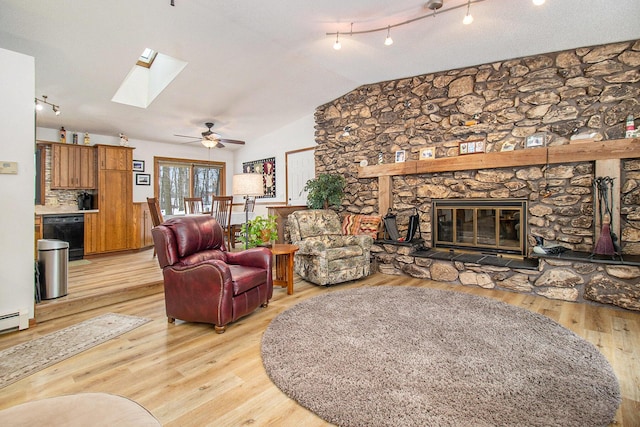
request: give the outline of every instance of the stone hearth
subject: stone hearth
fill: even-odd
[[[316,109],[316,173],[340,173],[347,178],[347,194],[341,210],[352,213],[385,215],[387,206],[396,211],[401,234],[414,207],[420,211],[422,236],[425,242],[432,242],[431,204],[434,199],[515,198],[527,200],[528,247],[535,245],[534,236],[544,237],[545,243],[563,245],[575,253],[591,253],[600,229],[594,209],[594,179],[603,175],[595,161],[578,159],[549,164],[542,162],[521,163],[516,166],[492,166],[489,155],[475,154],[459,155],[459,142],[482,139],[486,153],[509,156],[505,149],[528,150],[535,158],[536,148],[524,148],[526,136],[545,131],[548,148],[568,146],[573,132],[593,133],[595,140],[623,139],[625,118],[629,114],[640,117],[640,40],[592,47],[586,47],[417,76],[362,86]],[[415,256],[411,247],[376,244],[381,271],[390,274],[403,274],[490,288],[501,288],[570,301],[595,301],[640,311],[640,269],[636,266],[570,260],[540,259],[537,270]],[[624,255],[640,255],[640,161],[635,154],[621,160],[615,174],[620,193],[613,224],[619,228],[619,243]],[[433,147],[436,160],[463,157],[467,168],[408,174],[389,174],[385,180],[359,176],[361,160],[375,165],[380,157],[392,170],[396,151],[404,150],[408,161],[418,161],[421,148]],[[345,125],[351,128],[349,135],[343,135]]]

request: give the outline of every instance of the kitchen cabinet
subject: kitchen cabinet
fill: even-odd
[[[134,219],[133,226],[133,240],[132,247],[136,249],[143,249],[154,245],[151,231],[153,225],[147,202],[140,202],[138,203],[134,203],[133,208],[133,215]]]
[[[92,215],[87,225],[85,218],[85,253],[90,254],[113,252],[133,249],[133,208],[132,197],[133,189],[133,174],[132,170],[133,154],[133,148],[115,146],[97,145],[97,157],[98,171],[97,175],[98,197],[98,212]]]
[[[51,146],[52,157],[51,172],[51,189],[96,189],[96,151],[94,147],[86,146],[52,143]]]

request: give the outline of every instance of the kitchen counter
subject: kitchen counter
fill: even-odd
[[[44,216],[45,215],[56,215],[73,214],[96,213],[100,211],[98,209],[84,210],[80,210],[73,206],[57,206],[35,205],[35,214]]]

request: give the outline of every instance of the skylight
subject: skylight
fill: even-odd
[[[150,68],[157,54],[157,52],[152,49],[148,48],[145,48],[142,54],[138,59],[136,65],[147,68]]]
[[[146,48],[136,62],[111,100],[115,102],[142,108],[147,108],[155,99],[173,80],[184,68],[188,63],[167,55],[157,52],[150,48]]]

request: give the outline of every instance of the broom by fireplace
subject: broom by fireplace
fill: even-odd
[[[608,255],[612,256],[621,253],[616,245],[617,237],[611,227],[613,204],[612,196],[613,190],[613,178],[606,176],[604,177],[598,177],[593,181],[598,203],[598,212],[602,228],[598,239],[593,251],[593,255]]]

